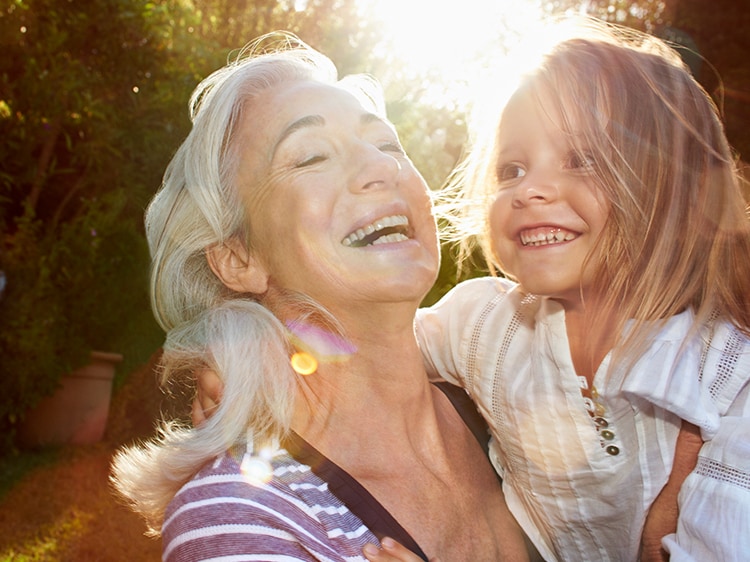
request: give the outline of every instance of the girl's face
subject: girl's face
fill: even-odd
[[[578,306],[589,287],[591,276],[591,265],[583,272],[583,263],[592,250],[607,221],[610,205],[594,182],[591,155],[586,150],[576,149],[562,126],[562,121],[555,106],[547,95],[538,96],[526,86],[515,93],[503,113],[498,134],[494,168],[496,193],[490,208],[489,223],[493,250],[506,272],[515,277],[529,293],[552,297],[568,308]]]
[[[404,152],[392,124],[366,110],[352,95],[337,87],[311,82],[294,82],[271,89],[256,100],[240,126],[241,160],[237,180],[248,212],[252,252],[265,269],[270,286],[304,293],[335,313],[341,307],[353,309],[359,303],[408,301],[419,303],[433,283],[440,263],[436,228],[427,186]]]

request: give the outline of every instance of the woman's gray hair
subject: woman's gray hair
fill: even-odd
[[[385,116],[382,93],[376,81],[365,75],[338,80],[334,63],[289,33],[277,32],[259,38],[242,50],[237,58],[199,83],[190,100],[192,129],[167,168],[162,185],[146,212],[146,232],[152,257],[151,285],[152,305],[156,319],[167,333],[162,364],[164,382],[180,377],[193,378],[198,370],[208,367],[221,376],[225,391],[217,411],[199,429],[184,428],[173,422],[163,423],[160,437],[144,445],[119,451],[113,463],[113,483],[122,497],[145,518],[153,534],[159,532],[165,508],[176,492],[203,464],[250,437],[254,443],[274,443],[288,432],[298,387],[297,378],[289,363],[290,347],[285,327],[255,296],[239,294],[229,290],[211,270],[206,254],[209,249],[236,237],[246,245],[249,220],[245,205],[241,204],[235,180],[241,155],[236,140],[240,123],[247,127],[246,113],[252,113],[252,101],[267,90],[298,81],[313,81],[340,87],[356,96],[367,110]],[[297,295],[298,302],[305,303],[304,295]]]
[[[332,84],[336,83],[336,69],[329,59],[291,36],[274,34],[257,40],[241,52],[237,59],[204,79],[195,90],[190,100],[192,129],[167,168],[162,187],[149,205],[146,215],[146,231],[152,257],[151,294],[154,313],[162,328],[169,331],[228,298],[227,290],[210,269],[205,255],[206,249],[222,243],[243,231],[247,220],[244,208],[240,203],[235,178],[240,158],[234,141],[243,111],[262,92],[284,83],[299,80],[313,80]],[[274,50],[269,50],[268,39],[275,39]]]

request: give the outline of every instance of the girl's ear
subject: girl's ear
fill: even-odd
[[[238,293],[250,293],[258,295],[265,293],[268,288],[268,280],[269,276],[265,268],[251,253],[239,239],[235,237],[221,244],[214,245],[206,250],[206,255],[210,268],[226,287]]]

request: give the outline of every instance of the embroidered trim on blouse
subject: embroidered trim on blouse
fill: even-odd
[[[714,479],[749,490],[750,490],[750,473],[728,466],[715,460],[704,457],[699,457],[695,472],[697,474]]]
[[[717,376],[710,386],[710,394],[715,401],[721,394],[724,388],[728,383],[732,377],[741,351],[743,349],[744,339],[736,330],[732,330],[726,341],[722,354],[717,366]]]
[[[474,382],[477,371],[477,349],[486,320],[492,311],[507,295],[507,293],[503,293],[497,295],[484,306],[471,334],[467,355],[466,378],[464,385],[467,391],[471,394],[474,388]]]

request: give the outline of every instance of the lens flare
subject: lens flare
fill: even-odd
[[[340,336],[320,326],[302,321],[295,321],[287,325],[288,336],[292,344],[297,351],[291,358],[291,365],[296,372],[302,375],[309,375],[316,372],[320,363],[333,363],[345,360],[356,351],[354,345]]]
[[[254,456],[246,453],[241,464],[241,472],[248,483],[258,486],[268,483],[272,479],[273,469],[269,461],[261,456]]]
[[[309,375],[314,373],[317,369],[318,363],[315,357],[305,352],[297,352],[292,355],[291,360],[292,367],[299,375]]]

